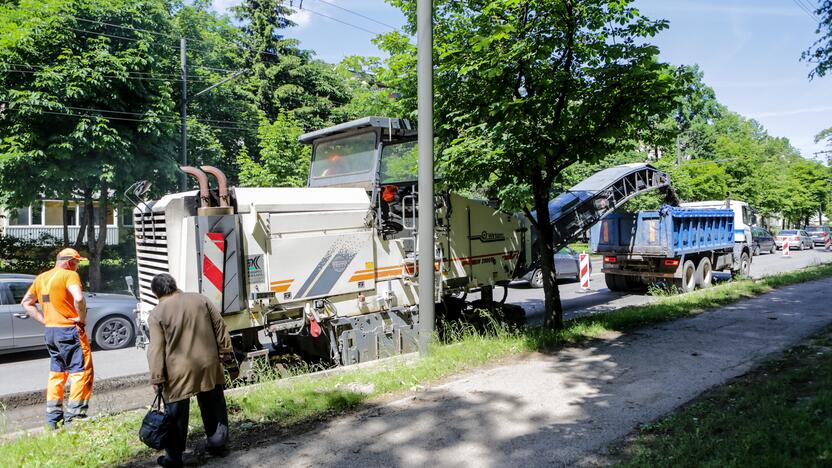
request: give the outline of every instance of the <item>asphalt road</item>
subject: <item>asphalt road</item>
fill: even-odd
[[[594,261],[590,292],[582,293],[578,283],[567,283],[560,286],[562,300],[567,317],[579,314],[589,314],[649,302],[652,298],[646,295],[617,293],[609,291],[605,286],[599,263]],[[45,351],[0,355],[0,396],[45,389],[49,365],[48,357]],[[94,351],[93,356],[96,380],[128,376],[148,372],[144,351],[133,348],[114,351]],[[832,252],[816,249],[812,251],[793,251],[791,257],[783,258],[779,252],[773,255],[764,255],[754,258],[751,271],[753,278],[805,267],[814,264],[832,261]],[[509,290],[508,302],[525,307],[530,323],[540,322],[543,306],[543,294],[541,289],[517,288]]]

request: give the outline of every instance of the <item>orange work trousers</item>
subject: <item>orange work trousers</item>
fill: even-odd
[[[73,419],[86,417],[93,386],[93,370],[92,355],[89,340],[83,328],[79,326],[69,327],[45,327],[45,339],[50,358],[50,371],[47,389],[47,409],[46,422],[51,427],[56,427],[62,421],[66,424],[70,423]],[[70,383],[70,393],[65,409],[63,404],[64,390],[67,379]]]

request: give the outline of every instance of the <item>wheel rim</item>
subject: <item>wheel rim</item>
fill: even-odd
[[[117,348],[123,346],[129,341],[131,333],[130,323],[125,319],[119,318],[109,319],[99,326],[96,336],[96,341],[99,346],[106,348]]]
[[[710,263],[707,263],[703,265],[703,275],[702,282],[703,286],[710,286],[711,284],[712,274],[711,267]]]
[[[692,267],[688,267],[685,272],[685,283],[687,292],[695,288],[695,269]]]
[[[533,282],[536,284],[541,285],[543,284],[543,277],[542,270],[537,270],[534,274],[533,278]]]

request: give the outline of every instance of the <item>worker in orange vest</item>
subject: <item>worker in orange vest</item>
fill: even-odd
[[[86,305],[77,268],[82,258],[76,250],[68,248],[59,252],[55,267],[37,276],[21,303],[30,317],[45,325],[45,340],[50,357],[50,371],[47,389],[47,425],[55,430],[61,422],[67,427],[75,418],[85,418],[93,387],[93,367],[90,343],[85,331]],[[63,406],[64,387],[68,378],[70,382],[70,395],[65,410]],[[39,303],[42,311],[36,307]]]

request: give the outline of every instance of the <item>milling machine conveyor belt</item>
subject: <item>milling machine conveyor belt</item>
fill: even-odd
[[[582,181],[550,202],[549,207],[550,221],[554,229],[555,253],[575,239],[605,216],[611,213],[635,196],[650,191],[658,189],[664,189],[668,204],[678,205],[678,200],[672,188],[669,175],[646,163],[636,163],[617,166],[603,170]]]

